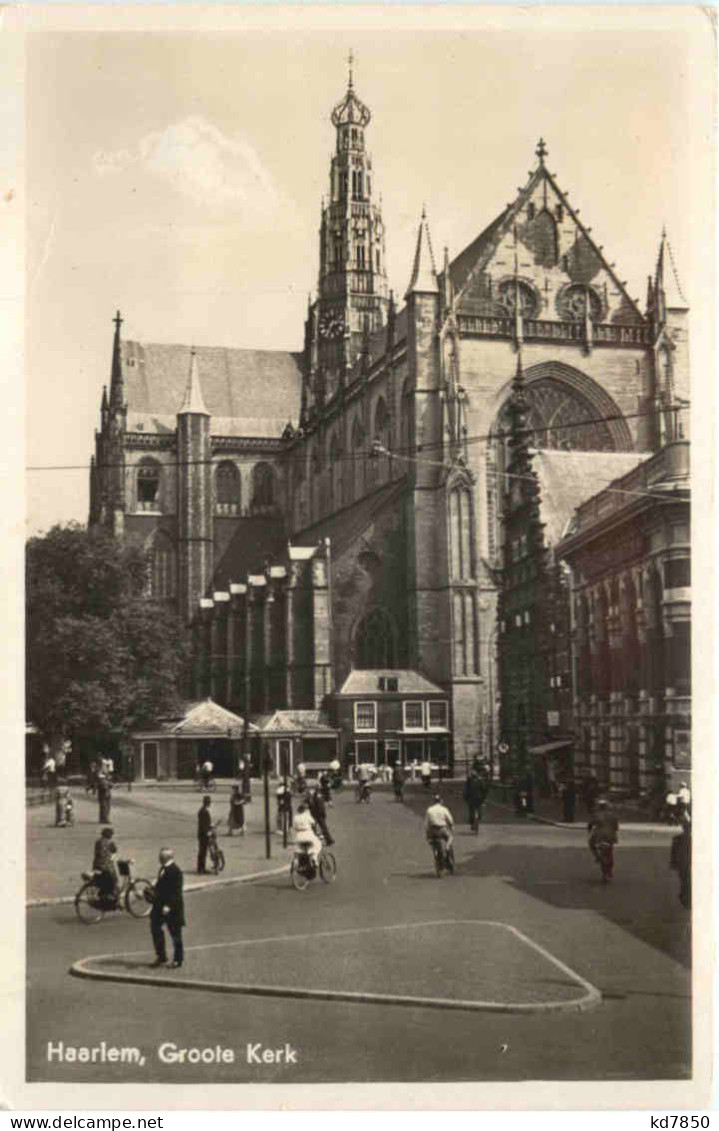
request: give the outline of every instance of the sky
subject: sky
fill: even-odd
[[[374,162],[374,191],[382,196],[390,284],[401,297],[409,281],[417,224],[425,204],[437,260],[446,244],[453,258],[512,200],[536,163],[535,148],[541,134],[549,147],[548,166],[635,297],[644,303],[647,275],[653,271],[662,226],[666,224],[685,295],[690,303],[699,250],[690,176],[707,136],[691,111],[696,57],[688,26],[633,26],[599,8],[595,19],[565,27],[527,22],[505,29],[495,26],[427,30],[398,24],[386,35],[367,20],[340,29],[191,32],[34,32],[28,43],[26,79],[26,456],[27,476],[27,533],[47,530],[53,523],[87,519],[89,464],[103,384],[109,381],[113,315],[122,310],[124,336],[142,341],[300,350],[308,292],[316,289],[321,196],[327,191],[334,132],[328,115],[346,91],[348,50],[355,52],[355,90],[373,113],[366,140]]]

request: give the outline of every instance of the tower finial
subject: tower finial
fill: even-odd
[[[348,56],[348,66],[349,70],[348,81],[348,89],[351,90],[353,89],[353,70],[354,56],[353,51],[351,47]]]
[[[122,319],[119,309],[113,321],[115,325],[112,356],[110,390],[110,407],[115,410],[121,410],[124,404],[124,386],[121,356],[121,331]]]
[[[542,137],[540,137],[537,147],[535,151],[541,167],[544,167],[544,158],[548,153],[548,149]]]
[[[117,310],[115,318],[113,319],[117,332],[119,333],[123,320],[121,316],[120,310]]]

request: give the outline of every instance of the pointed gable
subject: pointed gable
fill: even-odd
[[[456,295],[456,308],[462,313],[508,318],[515,310],[518,295],[524,317],[560,322],[579,321],[586,311],[594,322],[635,325],[645,322],[642,313],[580,219],[544,163],[544,148],[539,146],[540,162],[517,197],[449,266],[451,283]]]

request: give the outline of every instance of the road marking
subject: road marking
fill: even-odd
[[[576,1012],[592,1008],[601,1002],[601,993],[596,987],[542,946],[510,923],[492,920],[436,920],[295,935],[284,935],[211,944],[201,944],[186,948],[186,952],[268,944],[278,942],[293,942],[381,932],[406,931],[421,927],[484,926],[508,931],[538,953],[585,992],[577,999],[534,1002],[505,1002],[428,997],[411,995],[324,989],[224,982],[110,971],[92,964],[148,954],[146,950],[113,954],[89,956],[74,963],[69,970],[72,975],[92,979],[160,986],[233,994],[343,1001],[476,1011],[533,1013],[538,1012]]]

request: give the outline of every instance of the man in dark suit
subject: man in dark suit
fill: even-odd
[[[184,954],[183,948],[182,929],[185,924],[182,871],[174,861],[173,851],[169,848],[162,848],[159,854],[160,869],[154,889],[153,904],[150,919],[151,933],[156,956],[153,966],[166,965],[168,960],[163,926],[167,927],[173,943],[174,952],[172,966],[178,968],[182,966]]]
[[[198,811],[197,816],[197,836],[198,842],[197,871],[200,875],[207,871],[206,863],[209,841],[209,836],[210,832],[213,827],[213,822],[210,810],[211,802],[211,798],[206,795],[203,798],[202,805]]]

